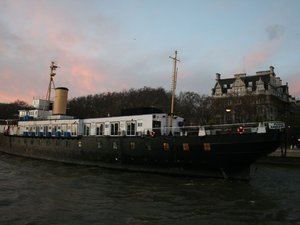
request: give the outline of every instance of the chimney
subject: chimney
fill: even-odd
[[[270,75],[271,75],[275,76],[274,69],[274,67],[272,66],[268,67],[270,68]]]
[[[216,73],[216,82],[218,82],[220,80],[221,76],[221,74],[220,73]]]

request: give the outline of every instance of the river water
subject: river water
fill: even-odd
[[[234,181],[226,181],[222,179],[202,178],[189,178],[107,170],[95,167],[77,166],[45,161],[35,160],[12,156],[0,153],[0,225],[45,225],[68,224],[72,225],[81,224],[117,224],[144,225],[153,224],[158,225],[221,224],[236,225],[262,224],[271,225],[300,224],[300,167],[289,167],[258,165],[255,176],[250,182]]]

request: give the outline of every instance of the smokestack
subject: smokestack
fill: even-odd
[[[53,115],[66,115],[67,104],[68,94],[68,88],[63,87],[59,87],[55,89],[55,98],[53,111]]]

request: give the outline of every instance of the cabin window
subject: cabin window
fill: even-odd
[[[84,135],[88,136],[89,134],[90,136],[90,124],[84,124]]]
[[[71,128],[71,132],[72,136],[76,136],[77,134],[77,124],[72,124]]]
[[[127,123],[127,134],[128,136],[132,136],[135,135],[136,129],[136,123],[132,121],[128,122]]]
[[[29,127],[29,130],[30,136],[34,136],[34,128],[33,127]]]
[[[56,134],[57,130],[57,126],[53,126],[52,131],[52,135],[54,136]]]
[[[39,131],[40,127],[38,125],[35,129],[36,133],[36,137],[37,136],[39,135]]]
[[[117,122],[113,123],[110,124],[111,128],[111,135],[119,135],[119,123]]]
[[[62,135],[65,135],[65,133],[67,130],[67,124],[63,124],[61,127],[61,131]]]
[[[143,125],[142,121],[141,123],[140,121],[138,124],[138,127],[142,127]]]
[[[44,135],[47,136],[48,132],[48,126],[44,126],[43,129]]]
[[[161,123],[160,121],[153,121],[153,131],[154,131],[156,135],[160,135]]]
[[[104,124],[102,123],[97,123],[96,126],[96,135],[100,136],[98,135],[104,135]]]

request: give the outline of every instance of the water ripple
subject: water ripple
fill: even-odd
[[[0,225],[71,224],[128,224],[133,225],[146,224],[167,225],[186,224],[228,224],[233,225],[268,224],[300,224],[300,168],[277,167],[259,166],[256,176],[250,183],[240,182],[229,182],[219,179],[196,179],[180,177],[171,177],[151,174],[133,173],[107,170],[95,167],[76,166],[44,161],[33,160],[0,154]]]

